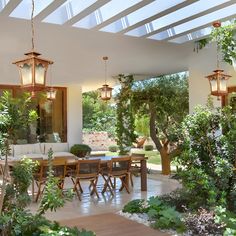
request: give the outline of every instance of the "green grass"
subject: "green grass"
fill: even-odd
[[[141,153],[148,157],[148,161],[146,162],[153,164],[161,164],[161,159],[160,155],[158,151],[145,151],[142,149],[138,150],[135,150],[131,152],[134,153]],[[116,152],[107,152],[106,155],[109,156],[116,156],[119,154]]]

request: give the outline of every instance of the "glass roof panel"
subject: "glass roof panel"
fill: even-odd
[[[161,36],[163,36],[165,31],[161,32],[147,38],[153,39],[160,40],[166,39],[169,37],[186,32],[195,28],[201,27],[203,25],[210,24],[210,23],[220,19],[232,16],[236,14],[236,4],[233,4],[233,5],[223,8],[214,12],[195,19],[171,28],[166,31],[172,32],[171,33],[171,35],[165,34],[168,37],[164,38]]]
[[[231,1],[229,0],[214,0],[214,2],[207,0],[209,1],[203,0],[199,0],[199,1],[173,12],[169,14],[159,18],[149,23],[151,31],[145,31],[143,30],[144,26],[141,26],[137,28],[126,33],[126,35],[141,37],[149,33],[157,30],[184,19],[188,17],[193,16],[197,14],[210,9],[220,4]]]
[[[142,1],[143,0],[134,0],[124,1],[123,0],[122,5],[120,0],[112,0],[89,15],[79,21],[75,24],[73,26],[82,28],[86,28],[89,29],[94,27],[109,19],[127,9]]]
[[[155,0],[155,1],[135,11],[120,19],[101,29],[101,31],[110,32],[111,32],[115,33],[127,28],[128,27],[133,25],[150,17],[168,9],[174,6],[183,2],[185,1],[183,0],[174,0],[170,1],[162,0]],[[122,20],[126,22],[126,26],[122,24]],[[120,26],[121,24],[122,28],[116,26]]]
[[[10,17],[13,17],[25,19],[30,19],[31,17],[32,5],[32,1],[30,0],[24,0],[11,12]],[[35,1],[34,6],[35,4],[34,16],[38,15],[38,14],[50,4],[51,4],[53,0],[41,0],[39,1]]]
[[[96,2],[96,0],[67,0],[66,2],[59,7],[53,12],[44,19],[43,22],[58,24],[63,24],[67,21],[87,8]]]
[[[0,0],[0,13],[8,3],[10,0]]]
[[[207,27],[203,29],[201,29],[191,33],[169,40],[169,42],[176,43],[180,44],[183,43],[193,40],[198,40],[196,39],[203,38],[209,36],[213,28],[213,26],[208,26],[210,27]],[[228,21],[222,22],[222,26],[229,25],[231,23],[232,23],[229,19]]]

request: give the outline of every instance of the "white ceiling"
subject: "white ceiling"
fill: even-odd
[[[103,56],[108,56],[108,83],[113,85],[117,82],[112,77],[122,73],[138,74],[138,78],[177,72],[188,69],[188,58],[193,49],[193,43],[188,41],[194,40],[194,37],[200,38],[210,33],[209,27],[214,20],[221,18],[225,21],[235,17],[236,7],[236,0],[155,0],[111,0],[39,0],[35,0],[35,42],[36,50],[41,53],[42,57],[55,61],[52,70],[52,84],[58,85],[75,84],[81,84],[84,91],[100,87],[104,82],[104,67]],[[20,83],[17,68],[11,62],[22,58],[23,54],[31,50],[31,28],[29,19],[31,10],[31,0],[0,0],[0,84]],[[105,32],[104,29],[116,32],[118,33]],[[193,13],[188,13],[191,8]]]

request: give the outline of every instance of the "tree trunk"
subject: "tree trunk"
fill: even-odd
[[[150,114],[150,135],[152,139],[155,144],[157,149],[160,153],[161,157],[162,169],[162,174],[164,175],[168,175],[171,173],[170,162],[170,157],[168,153],[168,142],[164,142],[166,143],[162,144],[158,136],[157,130],[156,127],[156,111],[153,105],[151,104],[149,104]]]
[[[171,160],[169,155],[168,152],[168,148],[164,146],[163,147],[160,151],[161,158],[162,168],[162,174],[165,175],[169,175],[171,174],[171,170],[170,165],[171,161],[169,160]]]

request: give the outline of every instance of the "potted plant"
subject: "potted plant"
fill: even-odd
[[[76,144],[72,146],[70,150],[71,153],[80,158],[86,157],[85,156],[90,154],[91,150],[91,149],[88,145],[84,144]]]

